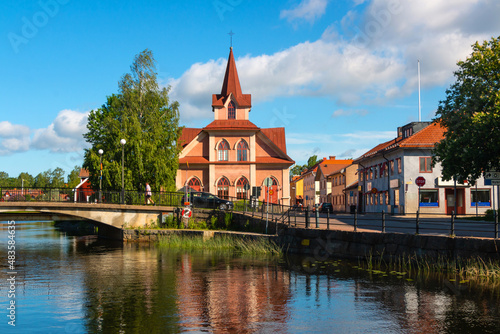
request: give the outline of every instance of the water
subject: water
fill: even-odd
[[[177,333],[181,332],[238,333],[494,333],[500,332],[499,296],[490,290],[482,290],[471,285],[439,280],[411,281],[391,275],[387,276],[369,274],[344,261],[329,261],[311,266],[307,259],[295,257],[279,260],[271,260],[225,255],[194,253],[158,249],[152,245],[125,244],[101,240],[94,237],[68,236],[49,223],[17,222],[15,238],[16,243],[15,328],[8,324],[9,293],[7,251],[7,225],[4,221],[0,235],[0,283],[0,333]]]

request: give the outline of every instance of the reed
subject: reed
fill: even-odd
[[[249,255],[261,255],[282,256],[282,249],[275,243],[267,238],[249,239],[224,235],[206,239],[200,236],[176,235],[170,235],[163,238],[159,241],[159,248],[166,248],[188,250],[200,250],[209,251],[232,252]]]

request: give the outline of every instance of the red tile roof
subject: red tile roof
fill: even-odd
[[[213,121],[205,127],[204,126],[203,130],[258,130],[259,128],[254,124],[248,120],[236,120],[232,119],[230,120],[215,120]]]
[[[320,163],[319,168],[325,177],[330,175],[333,174],[337,173],[344,168],[349,166],[352,164],[352,160],[350,160],[350,163],[336,164],[321,164]]]
[[[261,129],[261,132],[279,148],[282,152],[286,154],[286,148],[285,129],[282,127],[278,128],[271,128]]]
[[[80,170],[79,177],[82,178],[88,178],[89,176],[89,171],[87,169],[81,168]]]
[[[277,157],[256,157],[256,163],[264,164],[268,164],[281,163],[279,164],[285,163],[290,165],[294,163],[294,162],[291,158],[287,157],[288,159],[281,158]]]
[[[201,156],[191,156],[187,157],[184,157],[179,159],[179,164],[184,164],[187,162],[191,164],[208,164],[209,162],[210,161],[206,158]]]
[[[238,107],[251,107],[251,94],[242,94],[240,83],[233,54],[232,47],[231,47],[229,56],[222,88],[220,94],[213,94],[212,101],[212,106],[223,106],[230,94],[232,94],[237,103]]]
[[[198,128],[183,128],[182,131],[179,141],[182,146],[183,147],[184,147],[190,143],[202,130]]]
[[[433,148],[437,142],[441,141],[444,137],[444,134],[446,130],[439,122],[434,122],[419,131],[408,137],[403,139],[402,136],[396,138],[378,145],[355,160],[355,162],[376,154],[383,151],[387,151],[399,148]]]

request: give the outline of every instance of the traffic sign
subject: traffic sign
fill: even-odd
[[[270,177],[266,178],[264,181],[264,185],[267,187],[269,187],[273,186],[273,182],[272,178],[268,178]]]
[[[500,180],[500,171],[494,170],[489,170],[491,171],[487,171],[484,173],[484,177],[485,179],[496,180]]]
[[[426,181],[424,177],[420,176],[416,178],[415,182],[417,185],[417,186],[421,187],[425,185]]]
[[[273,195],[273,193],[274,193],[272,189],[270,190],[269,191],[269,195]]]

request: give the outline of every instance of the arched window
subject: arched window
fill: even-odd
[[[248,147],[247,143],[243,140],[242,140],[238,143],[237,148],[237,161],[248,161],[247,153],[248,151]]]
[[[229,195],[229,184],[230,186],[229,180],[225,177],[223,177],[218,181],[217,186],[217,193],[219,198],[227,199]]]
[[[241,177],[237,182],[236,188],[237,194],[237,198],[240,199],[247,199],[247,190],[245,190],[245,185],[247,185],[249,184],[248,180],[244,177]]]
[[[228,119],[236,119],[236,109],[234,103],[231,101],[228,106]]]
[[[201,189],[201,184],[199,179],[195,177],[194,177],[190,179],[187,185],[195,191],[200,191]]]
[[[223,140],[219,143],[218,148],[218,161],[228,161],[229,144],[224,140]]]

